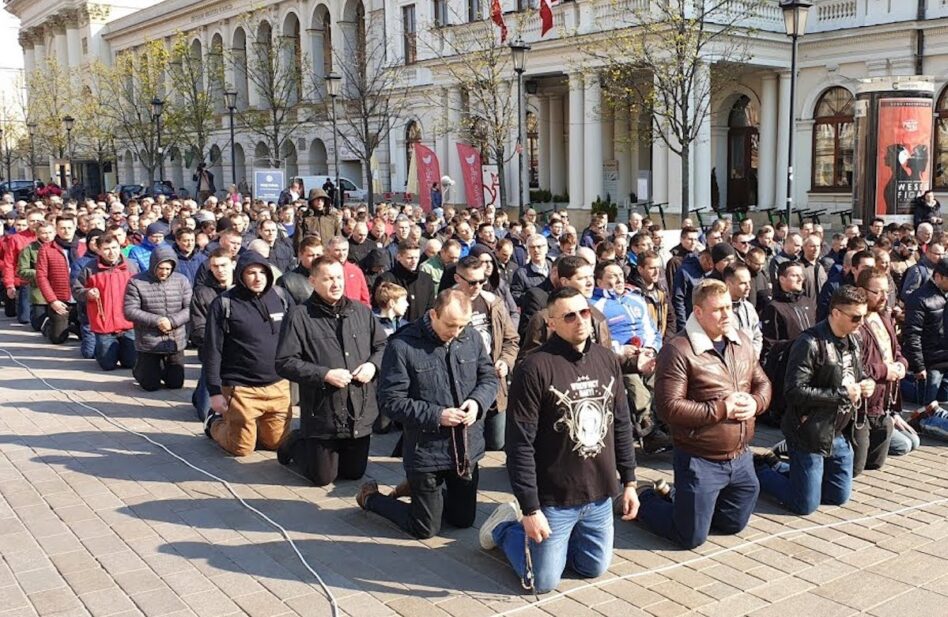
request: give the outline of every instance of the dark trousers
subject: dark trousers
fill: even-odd
[[[886,460],[893,430],[893,419],[887,415],[882,416],[870,416],[865,421],[853,428],[852,432],[848,437],[853,449],[853,477],[858,476],[864,469],[873,470],[881,469]]]
[[[676,448],[673,463],[675,487],[669,501],[651,490],[642,492],[638,519],[655,533],[665,537],[690,550],[704,543],[712,528],[724,534],[737,534],[746,526],[755,506],[760,488],[754,467],[752,453],[747,451],[731,461],[715,461],[691,455]]]
[[[43,334],[52,344],[61,344],[65,343],[69,336],[71,327],[78,331],[78,324],[77,309],[75,304],[68,304],[68,310],[66,314],[61,315],[56,313],[52,310],[47,308],[47,318],[42,327]]]
[[[487,413],[485,417],[484,431],[485,437],[485,449],[488,451],[504,451],[505,442],[506,412],[498,412],[493,406]]]
[[[143,389],[147,391],[155,391],[161,388],[162,382],[167,389],[179,389],[183,387],[184,379],[184,352],[179,352],[172,354],[161,354],[146,352],[138,352],[133,371],[133,375]]]
[[[16,296],[17,310],[17,319],[19,323],[24,324],[30,323],[30,313],[31,305],[30,301],[31,295],[31,289],[29,285],[23,285],[17,288]]]
[[[33,330],[37,332],[40,332],[45,321],[48,309],[48,306],[44,304],[32,304],[30,310],[30,324]]]
[[[94,357],[101,368],[106,371],[114,370],[120,365],[124,368],[133,368],[136,362],[136,355],[134,335],[134,331],[130,330],[121,333],[105,334],[95,334]]]
[[[10,299],[8,296],[5,289],[1,289],[0,293],[3,297],[4,313],[7,318],[17,317],[17,302],[16,297]]]
[[[303,474],[317,486],[324,486],[338,480],[358,480],[365,474],[369,454],[370,436],[352,439],[316,439],[299,438],[294,440],[291,455]],[[288,439],[293,440],[296,435],[291,435]]]
[[[454,469],[434,472],[408,472],[407,477],[411,491],[411,503],[409,504],[379,493],[369,497],[366,502],[366,508],[392,521],[408,533],[419,539],[426,539],[437,535],[441,528],[442,518],[456,528],[468,528],[473,525],[476,512],[479,469],[474,464],[471,480],[460,479]]]

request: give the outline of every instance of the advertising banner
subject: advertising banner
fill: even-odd
[[[285,174],[284,170],[274,169],[269,169],[259,170],[255,169],[253,175],[254,179],[253,188],[254,198],[269,201],[277,201],[282,191],[285,187]]]
[[[465,190],[467,206],[471,207],[480,208],[484,206],[484,198],[481,156],[478,149],[468,144],[457,143],[456,145],[460,161]]]
[[[490,205],[499,206],[501,202],[500,199],[500,191],[498,169],[497,165],[492,164],[488,165],[482,165],[482,183],[483,201],[484,205]]]
[[[928,98],[888,98],[879,100],[878,123],[878,139],[876,153],[876,186],[875,213],[880,216],[912,213],[912,200],[931,187],[932,161],[930,151],[933,134],[933,111],[932,100]]]
[[[431,212],[431,190],[433,185],[436,184],[440,187],[440,180],[441,176],[439,162],[435,152],[420,143],[414,144],[414,159],[417,171],[418,191],[419,203],[425,212]]]

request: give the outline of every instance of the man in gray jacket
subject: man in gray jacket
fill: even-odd
[[[189,280],[183,275],[176,272],[177,258],[171,245],[162,244],[151,253],[148,271],[138,274],[130,280],[125,294],[124,309],[126,318],[134,324],[136,349],[138,353],[132,374],[145,391],[157,391],[163,383],[168,389],[181,389],[184,381],[184,352],[187,342],[186,325],[188,321],[192,290]]]
[[[751,277],[749,269],[745,264],[735,263],[726,267],[723,274],[731,298],[733,311],[736,319],[735,329],[745,332],[752,341],[756,356],[759,360],[762,350],[763,338],[758,315],[754,307],[748,300],[751,289]]]

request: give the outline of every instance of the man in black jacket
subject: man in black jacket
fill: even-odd
[[[275,451],[286,433],[292,414],[289,383],[275,372],[275,358],[281,325],[289,303],[284,298],[285,292],[274,287],[272,270],[268,262],[254,251],[248,251],[239,258],[235,277],[236,285],[213,300],[207,317],[205,350],[206,356],[205,368],[212,412],[205,421],[205,433],[234,456],[249,456],[257,447]]]
[[[480,335],[470,326],[472,307],[469,297],[459,290],[446,290],[439,295],[433,307],[419,319],[398,331],[389,339],[382,361],[378,397],[381,412],[404,427],[404,466],[411,495],[410,506],[390,495],[381,495],[375,482],[364,483],[357,497],[358,504],[396,523],[409,534],[421,539],[430,538],[440,531],[442,518],[455,527],[466,528],[473,525],[477,506],[478,462],[484,453],[484,416],[496,398],[499,383],[493,363]]]
[[[631,420],[618,359],[611,351],[592,342],[591,311],[585,296],[573,288],[561,288],[550,295],[547,307],[551,338],[525,360],[515,373],[512,383],[506,448],[508,473],[517,502],[501,503],[480,529],[480,544],[486,551],[499,545],[519,576],[538,593],[546,593],[557,587],[567,563],[580,576],[594,578],[604,573],[610,565],[613,548],[613,497],[619,496],[618,506],[624,521],[636,518],[639,504],[636,492],[634,445]],[[526,564],[525,545],[529,547],[533,570]],[[616,481],[617,470],[622,489]]]
[[[372,425],[378,415],[375,381],[385,344],[385,332],[368,308],[345,297],[343,265],[329,257],[322,257],[313,262],[310,283],[315,291],[307,301],[293,310],[282,331],[275,361],[277,373],[300,386],[301,428],[291,432],[278,451],[278,460],[285,466],[295,461],[306,476],[318,486],[324,486],[338,479],[355,480],[363,477],[367,465]]]
[[[278,232],[278,225],[275,221],[267,219],[261,222],[257,228],[258,237],[264,240],[270,248],[269,258],[269,262],[282,272],[287,272],[294,266],[294,252],[292,243],[290,239],[284,235],[282,237]]]
[[[290,271],[286,272],[278,279],[276,284],[287,291],[297,305],[302,304],[308,300],[313,293],[313,289],[309,281],[312,263],[323,255],[324,247],[321,240],[315,236],[308,236],[300,242],[298,257],[298,265]]]
[[[192,403],[196,410],[201,421],[205,420],[210,411],[210,394],[208,390],[204,365],[206,358],[204,349],[207,314],[211,304],[218,295],[233,286],[235,260],[225,248],[217,248],[208,259],[208,275],[202,280],[196,282],[190,305],[190,343],[198,350],[198,357],[202,365],[197,384],[192,396]]]
[[[862,366],[860,348],[855,334],[867,313],[867,298],[864,290],[846,284],[836,291],[831,298],[828,317],[802,334],[790,348],[784,393],[787,408],[780,425],[789,449],[790,468],[778,470],[773,454],[758,458],[757,469],[761,491],[773,497],[797,514],[807,515],[815,511],[820,504],[841,505],[847,502],[851,493],[853,473],[853,449],[843,434],[862,402],[873,394],[875,382],[867,377]]]
[[[903,330],[903,352],[909,362],[909,372],[913,373],[916,381],[920,386],[919,391],[924,400],[916,401],[921,404],[948,400],[948,350],[945,345],[943,316],[948,296],[948,258],[942,258],[935,264],[931,279],[910,296],[906,305],[906,315]]]
[[[389,271],[381,274],[376,281],[376,286],[381,280],[397,284],[408,290],[409,308],[405,318],[410,321],[415,321],[424,315],[431,307],[434,301],[435,291],[433,280],[427,272],[419,271],[418,267],[420,262],[420,246],[415,242],[408,240],[399,243],[394,267]],[[372,292],[374,294],[374,286]]]

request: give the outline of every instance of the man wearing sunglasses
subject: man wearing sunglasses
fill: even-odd
[[[827,318],[800,335],[790,348],[784,392],[786,410],[781,423],[781,429],[786,439],[789,453],[789,468],[780,464],[773,451],[758,458],[757,469],[761,490],[797,514],[807,515],[815,511],[820,504],[841,505],[848,501],[851,493],[854,461],[853,449],[843,433],[875,391],[875,382],[867,376],[863,367],[859,341],[855,335],[867,314],[867,295],[865,290],[845,284],[832,295]]]
[[[551,293],[545,313],[551,338],[525,360],[515,373],[511,386],[506,448],[508,473],[517,502],[501,503],[480,529],[480,544],[486,551],[499,546],[525,585],[540,593],[551,592],[558,584],[567,565],[581,577],[598,577],[606,571],[612,559],[614,531],[613,497],[623,520],[635,519],[639,505],[636,493],[634,448],[631,423],[618,360],[612,352],[592,342],[591,310],[582,292],[566,286]]]

